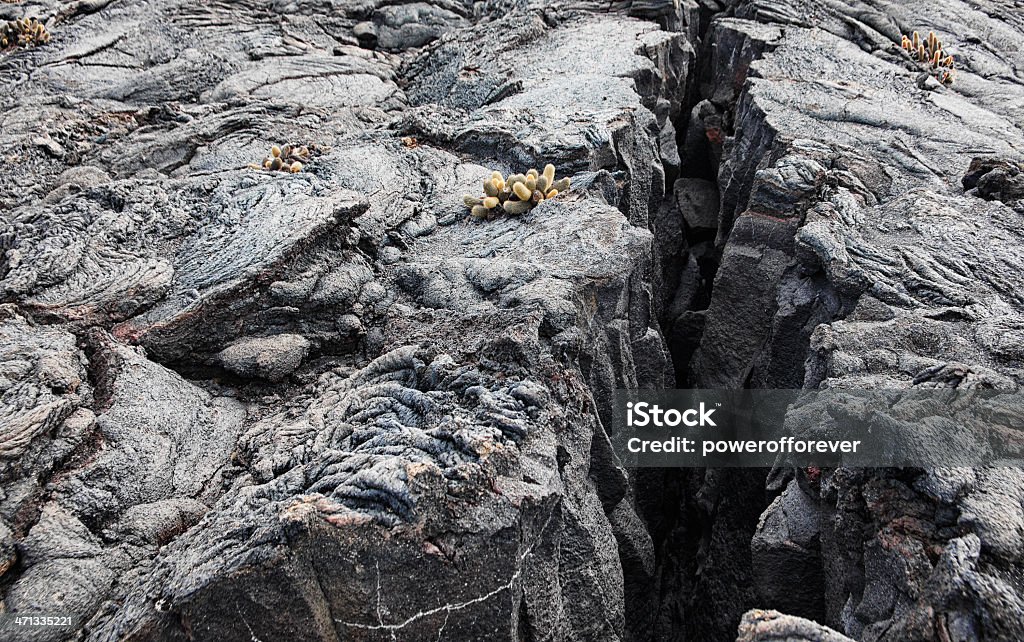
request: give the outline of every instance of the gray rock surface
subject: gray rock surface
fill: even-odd
[[[0,51],[0,605],[7,612],[75,612],[75,630],[18,629],[14,640],[734,640],[998,640],[1023,639],[1024,476],[1013,470],[626,471],[610,450],[611,400],[615,388],[1018,386],[1024,374],[1021,192],[1023,21],[1009,1],[741,0],[465,3],[442,0],[394,4],[299,0],[196,3],[29,0],[0,4],[0,19],[37,14],[54,36],[48,46]],[[575,187],[518,218],[468,221],[461,194],[478,192],[483,178],[551,162]],[[935,29],[960,69],[952,86],[940,85],[899,49],[900,34]],[[271,145],[306,144],[312,155],[297,174],[258,170]]]
[[[675,182],[674,191],[678,208],[681,215],[687,226],[696,230],[714,230],[718,229],[719,213],[719,195],[717,185],[713,182],[705,180],[692,178],[683,178]]]
[[[820,546],[821,514],[813,500],[802,491],[795,480],[789,483],[783,493],[779,495],[762,515],[756,532],[751,542],[752,566],[760,603],[770,604],[790,615],[801,615],[813,619],[823,619],[825,587],[822,582]]]
[[[281,334],[271,336],[240,340],[230,345],[218,354],[218,359],[227,370],[244,377],[259,377],[272,382],[280,382],[299,367],[309,351],[310,343],[304,336],[292,334]]]
[[[653,569],[653,545],[628,496],[628,478],[611,453],[607,432],[614,386],[671,386],[674,376],[656,315],[652,282],[661,261],[648,222],[667,192],[659,145],[681,109],[693,51],[686,34],[640,19],[575,7],[491,7],[444,3],[388,5],[293,2],[196,5],[160,3],[33,4],[56,36],[49,47],[1,54],[0,72],[8,83],[0,144],[13,169],[0,177],[3,320],[10,357],[5,356],[6,463],[0,551],[7,611],[67,610],[80,614],[79,639],[631,639],[643,617],[626,608]],[[597,171],[603,192],[572,191],[518,219],[468,222],[460,199],[494,169],[518,170],[551,161],[562,175]],[[314,152],[300,174],[270,173],[247,167],[284,142],[307,144]],[[595,39],[608,40],[597,65],[583,57]],[[61,639],[68,631],[17,632],[27,639]],[[30,8],[1,5],[4,15]]]
[[[828,4],[761,0],[737,4],[733,16],[714,21],[710,36],[721,45],[708,76],[718,79],[706,95],[725,109],[732,134],[725,138],[718,178],[723,197],[718,239],[723,251],[699,348],[690,370],[698,386],[881,388],[980,386],[1016,390],[1024,370],[1012,340],[1022,307],[1018,290],[1024,229],[1015,196],[1016,158],[1023,143],[1019,105],[1019,50],[986,46],[994,39],[1020,40],[1020,18],[983,2],[915,3],[836,2]],[[758,599],[732,589],[734,601],[809,615],[857,640],[1020,639],[1023,635],[1017,570],[1021,559],[1009,539],[1019,539],[1019,509],[1024,493],[1015,470],[856,471],[816,470],[775,471],[769,479],[766,505],[760,519],[745,521],[753,545],[749,579],[757,585]],[[961,74],[949,88],[917,83],[921,69],[899,52],[899,37],[914,30],[937,32],[953,53]],[[702,544],[705,567],[728,552],[728,544],[711,539]],[[824,587],[820,607],[801,593],[811,585]],[[746,67],[746,81],[738,85],[737,69]],[[744,489],[742,479],[718,483]]]
[[[740,624],[738,642],[851,642],[851,639],[812,621],[787,615],[774,611],[751,610],[745,614]]]

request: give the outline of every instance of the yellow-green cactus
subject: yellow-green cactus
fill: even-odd
[[[533,204],[528,201],[517,201],[507,200],[503,205],[504,212],[514,216],[523,214],[532,208]]]
[[[541,175],[536,179],[535,184],[535,189],[540,191],[545,194],[549,191],[550,183],[548,177],[545,175]]]
[[[549,185],[553,183],[555,179],[555,168],[553,164],[547,164],[544,168],[543,175],[546,179]]]
[[[513,191],[518,198],[523,201],[530,200],[533,190],[529,189],[528,184],[522,182],[518,182],[513,185]]]
[[[564,192],[568,190],[570,186],[570,180],[567,176],[563,178],[553,182],[550,188],[560,193]]]
[[[925,65],[931,74],[937,78],[943,85],[949,85],[954,81],[956,72],[953,56],[944,53],[942,43],[934,32],[929,32],[927,38],[921,39],[920,34],[915,31],[911,37],[904,35],[902,39],[901,47],[911,55],[916,61]]]
[[[9,21],[0,28],[0,49],[37,46],[50,42],[51,36],[44,24],[38,21],[34,16],[30,18],[21,18]]]
[[[288,144],[281,147],[277,145],[272,146],[269,153],[263,160],[261,164],[252,164],[248,167],[255,169],[262,169],[292,173],[300,173],[303,169],[305,163],[312,157],[314,150],[318,149],[315,145],[311,146],[302,145],[302,146]],[[471,206],[467,201],[467,206]]]
[[[541,173],[531,167],[525,174],[510,174],[507,178],[497,171],[482,182],[483,196],[463,195],[463,201],[475,218],[491,218],[499,208],[508,215],[517,216],[525,213],[544,200],[552,198],[569,189],[570,179],[566,177],[555,181],[555,166],[549,163]]]
[[[493,178],[489,178],[483,181],[483,190],[485,194],[489,197],[496,197],[500,191],[498,187]]]

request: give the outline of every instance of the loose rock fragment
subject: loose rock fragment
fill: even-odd
[[[218,357],[224,367],[241,376],[262,378],[273,382],[282,380],[297,369],[310,350],[310,342],[300,335],[288,334],[274,335],[276,336],[244,339],[233,344],[219,353]]]
[[[973,157],[967,172],[961,180],[966,192],[987,200],[998,200],[1012,206],[1021,207],[1024,203],[1024,163],[1014,159],[995,156]]]

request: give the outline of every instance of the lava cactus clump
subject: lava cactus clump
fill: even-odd
[[[36,46],[50,42],[51,36],[43,23],[33,18],[21,18],[9,21],[0,28],[0,49]]]
[[[249,165],[253,168],[294,173],[302,172],[303,163],[308,161],[311,156],[311,150],[307,145],[300,146],[286,145],[282,147],[274,145],[271,149],[267,157],[265,157],[261,165]]]
[[[570,179],[566,177],[555,180],[555,166],[549,163],[541,173],[532,168],[524,174],[512,174],[506,178],[498,171],[493,172],[492,176],[483,181],[483,196],[479,197],[466,194],[463,199],[466,206],[470,208],[472,216],[476,218],[488,218],[500,209],[509,215],[518,216],[528,211],[545,199],[550,199],[569,189]]]
[[[918,62],[926,65],[931,73],[943,84],[947,85],[952,84],[955,77],[954,58],[944,52],[942,43],[934,32],[929,32],[928,36],[923,40],[916,30],[911,37],[903,35],[901,47],[906,51]]]

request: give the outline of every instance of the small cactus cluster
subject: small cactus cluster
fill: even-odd
[[[20,18],[6,22],[0,29],[0,49],[36,46],[50,42],[51,36],[43,23],[33,18]]]
[[[304,161],[308,161],[311,155],[309,147],[305,146],[294,146],[289,144],[282,147],[275,145],[271,148],[268,156],[264,158],[262,165],[252,165],[251,167],[284,172],[297,173],[302,171]]]
[[[902,48],[909,53],[917,61],[927,65],[929,69],[943,85],[951,85],[955,77],[954,58],[943,51],[942,43],[933,32],[929,32],[927,38],[922,40],[919,33],[915,31],[911,37],[904,35],[902,39]]]
[[[569,189],[570,180],[567,176],[555,181],[555,166],[549,163],[540,174],[536,169],[529,169],[526,174],[513,174],[506,178],[498,171],[493,172],[492,176],[483,181],[484,196],[478,197],[466,194],[463,198],[465,205],[470,208],[472,216],[476,218],[488,218],[499,206],[508,215],[518,216],[528,211],[545,199],[549,199]]]

